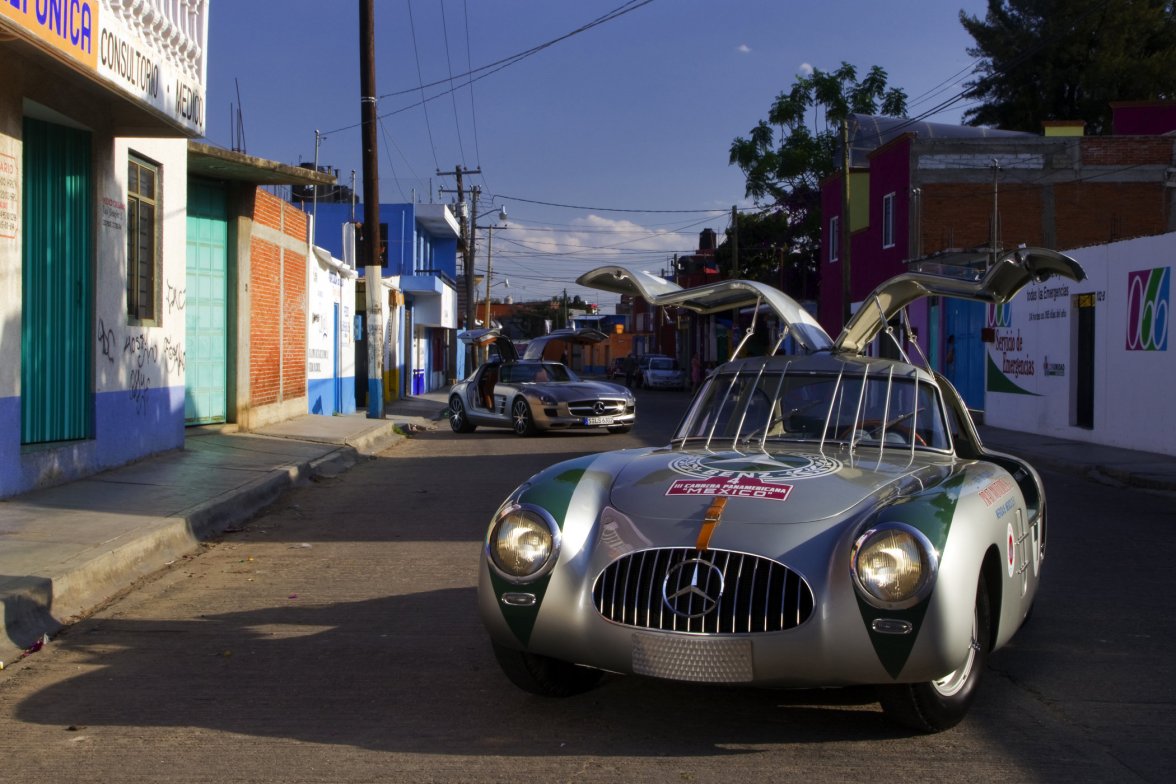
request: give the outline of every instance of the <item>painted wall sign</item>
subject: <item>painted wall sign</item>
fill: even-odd
[[[1167,343],[1171,267],[1129,272],[1127,278],[1127,300],[1126,351],[1166,351]]]
[[[20,190],[19,161],[15,156],[5,153],[0,153],[0,238],[7,239],[16,239],[20,225],[20,213],[19,208]]]
[[[0,0],[0,16],[10,19],[41,42],[92,70],[95,68],[97,51],[95,40],[100,14],[97,0]]]
[[[197,56],[190,53],[204,51],[207,26],[207,1],[199,0],[174,7],[162,0],[148,0],[130,11],[125,3],[112,8],[110,0],[0,0],[0,18],[9,20],[28,35],[47,46],[61,58],[80,65],[99,81],[153,109],[181,128],[196,135],[203,134],[205,122],[205,68],[202,54]],[[189,53],[184,66],[164,52]],[[131,22],[140,17],[155,20],[142,29]],[[182,23],[171,15],[191,16]]]

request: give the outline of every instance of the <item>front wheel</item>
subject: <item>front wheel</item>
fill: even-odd
[[[884,712],[892,719],[908,727],[927,733],[939,732],[953,727],[963,719],[974,699],[986,662],[991,643],[990,604],[985,580],[982,574],[978,582],[971,641],[966,658],[959,668],[938,680],[922,683],[886,685],[878,688],[879,700]]]
[[[516,434],[520,436],[529,436],[534,435],[537,431],[530,408],[529,404],[525,399],[520,397],[515,400],[512,406],[512,413],[513,429]]]
[[[470,422],[462,400],[457,394],[450,397],[449,408],[449,420],[452,430],[457,433],[469,433],[475,431],[477,426]]]
[[[492,642],[494,654],[503,672],[512,683],[525,691],[547,697],[570,697],[590,690],[598,684],[603,675],[601,671],[534,654],[508,648]]]

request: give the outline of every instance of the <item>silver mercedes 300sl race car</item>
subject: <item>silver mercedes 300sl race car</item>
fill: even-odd
[[[594,329],[561,329],[529,341],[521,358],[512,341],[495,328],[462,332],[459,337],[466,345],[494,346],[497,356],[484,363],[466,379],[454,385],[450,393],[448,412],[452,430],[459,433],[473,432],[479,426],[511,428],[519,436],[530,436],[546,430],[571,429],[606,430],[613,433],[629,432],[636,421],[636,403],[633,394],[623,386],[609,382],[582,379],[563,363],[543,359],[548,344],[557,342],[567,345],[590,345],[607,339],[606,334]]]
[[[487,529],[479,582],[480,613],[503,671],[518,687],[544,695],[565,696],[592,688],[605,671],[685,681],[780,687],[874,686],[886,714],[921,731],[943,730],[961,721],[973,699],[988,653],[1008,642],[1030,612],[1046,546],[1046,505],[1041,479],[1021,458],[985,450],[962,399],[943,376],[909,360],[910,330],[901,339],[889,325],[919,296],[936,295],[1003,303],[1028,283],[1056,275],[1082,280],[1082,268],[1062,254],[1027,247],[982,270],[912,271],[883,284],[869,298],[835,341],[791,298],[758,282],[728,281],[684,290],[647,275],[613,267],[586,273],[578,283],[706,313],[768,305],[795,349],[794,354],[735,359],[719,367],[698,391],[669,446],[599,453],[560,463],[529,478],[502,503]],[[879,335],[901,359],[873,358],[865,352]]]

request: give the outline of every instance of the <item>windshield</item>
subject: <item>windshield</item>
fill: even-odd
[[[578,377],[564,365],[556,362],[521,362],[504,366],[500,372],[500,381],[507,383],[542,383],[579,381]]]
[[[652,358],[648,367],[652,370],[677,370],[678,368],[676,360],[668,358]]]
[[[928,448],[942,450],[950,449],[937,387],[908,378],[894,378],[889,372],[877,375],[785,372],[746,372],[720,373],[709,379],[674,439],[704,439],[710,444],[789,441]]]

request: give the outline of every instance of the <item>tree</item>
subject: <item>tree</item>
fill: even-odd
[[[1176,99],[1176,10],[1171,0],[989,0],[984,19],[960,11],[960,22],[976,42],[968,55],[979,58],[978,77],[966,85],[965,98],[983,103],[964,112],[965,123],[1038,133],[1044,120],[1085,120],[1088,133],[1110,133],[1111,101]]]
[[[741,224],[756,228],[759,235],[749,248],[759,245],[776,247],[771,258],[785,257],[802,259],[799,263],[815,269],[820,249],[820,182],[839,168],[840,124],[852,113],[905,117],[906,93],[900,89],[888,87],[886,70],[874,65],[859,82],[855,67],[843,62],[837,70],[828,72],[815,69],[811,75],[799,76],[789,91],[778,95],[770,108],[767,120],[761,120],[747,137],[737,137],[731,145],[729,162],[742,170],[746,179],[745,194],[766,209],[763,217],[740,217]],[[740,267],[744,267],[744,242],[740,242]],[[731,257],[720,248],[719,258]],[[768,237],[757,229],[767,229]]]

